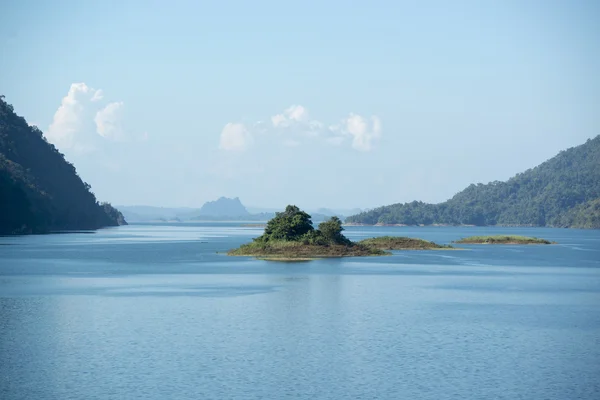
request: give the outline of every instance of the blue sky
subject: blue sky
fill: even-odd
[[[323,1],[286,2],[280,1],[20,1],[6,1],[0,14],[0,92],[29,123],[38,125],[77,168],[99,199],[127,205],[197,206],[220,196],[239,196],[246,205],[276,207],[291,203],[306,207],[368,207],[414,200],[441,202],[471,183],[504,180],[600,133],[600,3],[596,1],[371,1],[367,2]]]

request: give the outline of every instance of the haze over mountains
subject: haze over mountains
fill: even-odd
[[[169,221],[266,221],[273,217],[275,213],[283,210],[286,206],[282,206],[281,209],[253,207],[245,207],[238,197],[233,198],[221,197],[219,199],[207,202],[200,208],[170,208],[146,206],[118,206],[119,210],[124,214],[128,221],[133,222]],[[360,209],[346,210],[336,210],[325,208],[321,208],[316,210],[309,210],[314,220],[321,220],[331,216],[337,216],[341,218],[354,212],[360,212]]]

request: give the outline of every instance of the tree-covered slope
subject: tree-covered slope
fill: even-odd
[[[579,205],[571,209],[561,217],[560,222],[556,225],[562,227],[587,228],[600,228],[600,198],[598,198]]]
[[[598,213],[600,194],[600,135],[584,144],[561,152],[551,159],[534,168],[519,174],[505,182],[493,182],[486,184],[471,185],[447,201],[439,204],[428,204],[421,202],[415,202],[381,207],[346,218],[347,223],[382,224],[405,224],[409,225],[424,224],[513,225],[600,228]]]
[[[96,229],[101,227],[125,224],[123,216],[108,203],[99,204],[87,183],[83,182],[77,174],[74,166],[65,160],[64,156],[51,144],[46,141],[41,131],[35,127],[30,127],[23,118],[15,114],[13,107],[5,102],[4,97],[0,95],[0,234],[42,233],[57,230]]]

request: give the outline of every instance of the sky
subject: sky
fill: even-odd
[[[42,130],[74,166],[100,200],[122,205],[197,207],[220,196],[239,197],[246,206],[282,207],[289,203],[309,208],[366,208],[414,200],[442,202],[472,183],[504,180],[600,133],[600,2],[592,0],[410,1],[209,1],[155,0],[57,1],[4,0],[0,14],[0,92],[22,117]]]

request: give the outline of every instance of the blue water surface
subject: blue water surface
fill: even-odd
[[[519,228],[423,227],[347,227],[346,234],[353,240],[382,235],[412,236],[445,243],[470,235],[507,233],[537,236],[556,241],[557,245],[471,245],[455,251],[403,251],[384,257],[332,259],[287,263],[226,256],[224,252],[262,234],[262,229],[233,223],[134,225],[93,232],[0,238],[0,399],[287,399],[600,399],[600,231]]]

